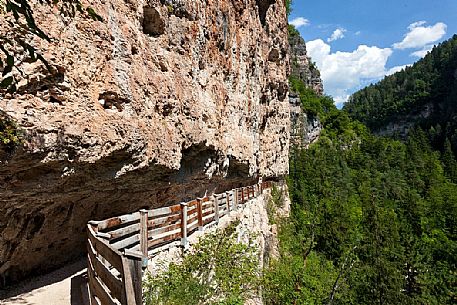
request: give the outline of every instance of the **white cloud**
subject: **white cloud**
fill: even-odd
[[[359,45],[356,50],[349,52],[339,52],[332,53],[330,45],[325,43],[321,38],[307,43],[308,54],[317,65],[320,70],[326,92],[334,98],[338,104],[345,102],[351,92],[358,88],[363,84],[370,81],[378,80],[387,74],[386,65],[388,59],[392,53],[391,48],[381,48],[374,46]]]
[[[415,22],[409,25],[408,28],[408,29],[412,31],[413,29],[421,26],[426,24],[428,22],[424,21],[418,21],[416,22]]]
[[[342,28],[338,28],[332,33],[331,37],[326,40],[329,42],[331,42],[336,40],[341,39],[345,37],[344,33],[346,32],[346,29]]]
[[[415,57],[422,58],[426,56],[428,52],[432,51],[433,45],[427,45],[421,50],[416,51],[410,54],[410,55]]]
[[[361,31],[358,31],[354,34],[357,36],[359,36],[361,33]]]
[[[323,40],[319,39],[311,41],[310,41],[306,43],[307,50],[308,54],[314,62],[316,62],[319,68],[321,67],[321,63],[323,63],[325,59],[330,53],[331,49],[330,45],[326,44]]]
[[[400,66],[396,66],[390,69],[386,72],[386,76],[394,74],[397,72],[399,72],[403,70],[407,67],[411,65],[402,65]]]
[[[441,22],[439,22],[432,26],[425,26],[426,21],[419,21],[409,25],[409,31],[404,37],[402,41],[397,43],[393,44],[393,48],[397,49],[420,48],[424,47],[429,44],[437,41],[443,37],[446,33],[447,25]]]
[[[290,21],[289,20],[289,24],[293,25],[294,27],[298,29],[299,27],[306,26],[310,24],[310,21],[307,19],[302,17],[299,17],[295,18]]]

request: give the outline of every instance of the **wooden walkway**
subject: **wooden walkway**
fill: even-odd
[[[234,189],[226,192],[205,197],[167,207],[150,210],[143,210],[130,214],[99,221],[90,221],[87,226],[88,234],[88,277],[91,305],[142,305],[142,274],[148,263],[148,258],[166,248],[169,243],[179,241],[184,248],[188,246],[188,236],[197,230],[203,230],[204,226],[212,223],[217,224],[221,218],[237,207],[262,194],[263,190],[271,187],[271,182],[264,182],[250,186]]]

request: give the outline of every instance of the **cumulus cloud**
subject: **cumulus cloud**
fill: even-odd
[[[397,43],[393,44],[393,48],[398,49],[421,48],[425,47],[431,43],[435,42],[442,38],[446,33],[447,25],[441,22],[439,22],[434,25],[429,26],[425,26],[426,22],[424,21],[419,21],[413,23],[408,26],[409,31],[404,37],[402,41]]]
[[[396,66],[390,69],[386,72],[386,76],[391,75],[397,72],[399,72],[403,70],[407,67],[411,65],[402,65],[400,66]]]
[[[434,45],[429,45],[427,46],[426,46],[421,50],[416,51],[410,54],[411,56],[421,58],[425,57],[427,54],[428,53],[432,50],[433,46]]]
[[[339,52],[332,53],[330,45],[320,39],[307,42],[307,47],[308,53],[313,61],[315,61],[321,72],[321,76],[324,82],[324,86],[328,94],[334,97],[335,101],[340,104],[346,101],[350,93],[366,82],[376,80],[386,75],[389,71],[386,70],[386,64],[393,51],[389,48],[381,48],[374,46],[359,45],[356,50],[349,52]]]
[[[288,22],[292,25],[296,28],[300,28],[298,27],[306,26],[310,24],[310,21],[307,19],[303,17],[299,17],[295,18]]]
[[[346,29],[342,28],[337,28],[327,40],[329,42],[335,41],[336,40],[341,39],[345,37],[344,33],[346,32]]]

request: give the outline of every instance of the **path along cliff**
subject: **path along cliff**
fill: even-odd
[[[153,0],[149,1],[95,1],[89,3],[104,21],[94,21],[79,15],[72,19],[64,17],[45,4],[31,2],[37,24],[54,39],[50,42],[36,39],[32,42],[54,68],[51,75],[40,62],[19,64],[22,71],[16,94],[0,92],[1,118],[15,121],[24,143],[11,149],[2,146],[0,154],[0,286],[8,285],[24,277],[45,272],[80,256],[85,250],[85,223],[91,219],[101,219],[145,208],[158,207],[203,195],[207,191],[212,192],[249,184],[259,177],[280,177],[288,172],[289,112],[287,72],[289,66],[286,11],[282,0],[206,1]],[[2,13],[0,20],[1,34],[15,35],[16,31],[7,21],[14,17]]]

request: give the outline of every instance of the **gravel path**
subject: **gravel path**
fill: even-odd
[[[35,277],[17,285],[4,290],[0,290],[0,305],[88,305],[87,301],[86,274],[86,259],[83,258],[75,262],[48,274]]]

